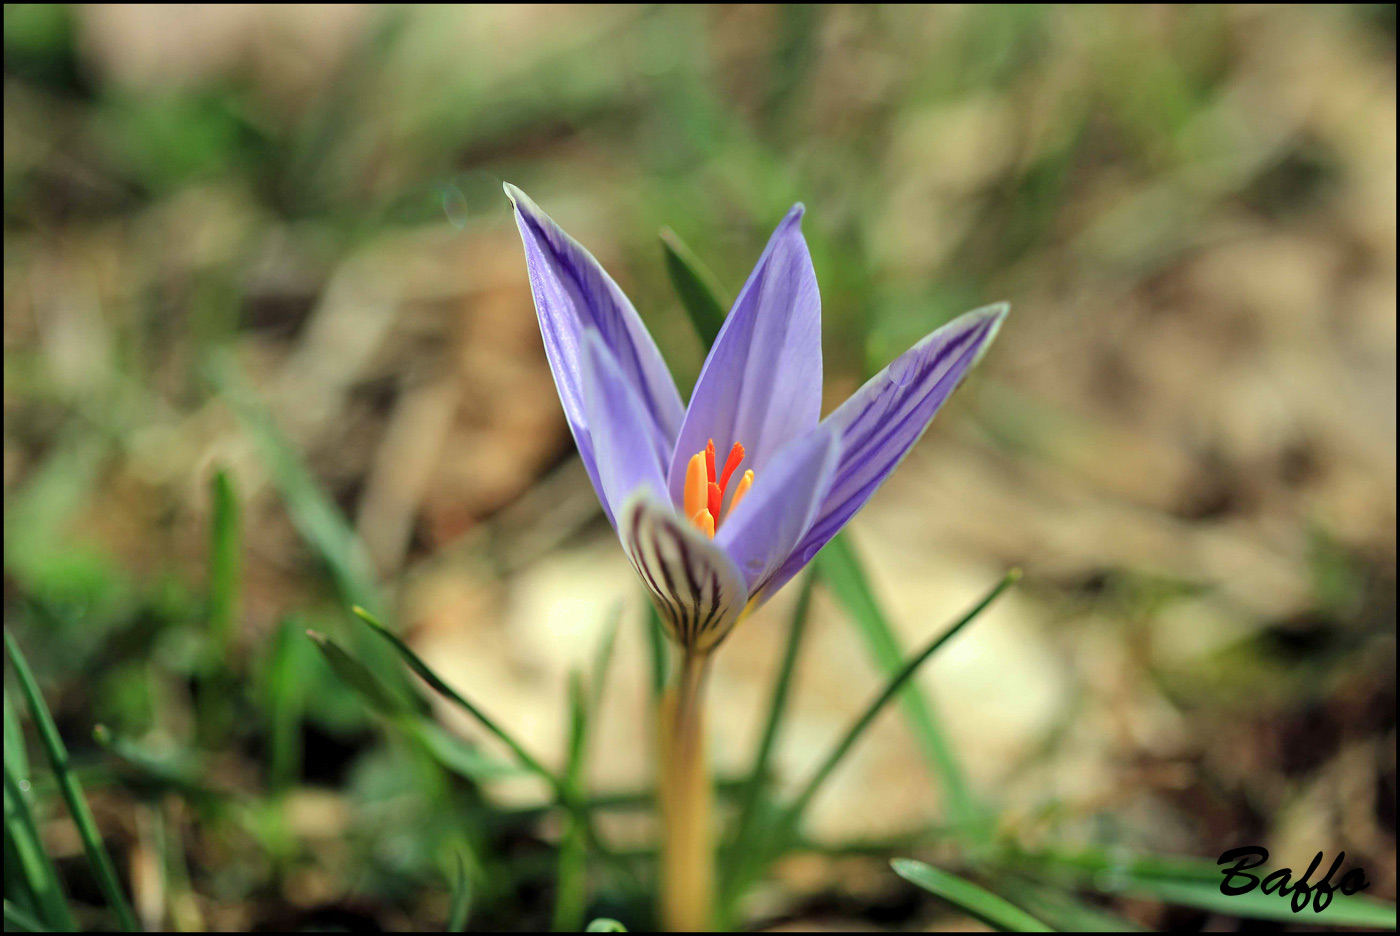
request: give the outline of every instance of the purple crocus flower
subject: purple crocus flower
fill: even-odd
[[[800,224],[804,208],[796,204],[778,226],[740,293],[707,357],[688,406],[683,404],[668,368],[630,301],[587,250],[566,234],[518,188],[506,184],[522,239],[544,344],[568,423],[591,481],[631,563],[651,593],[673,638],[690,654],[704,654],[726,637],[746,610],[761,604],[806,565],[867,501],[921,436],[937,411],[987,349],[1009,309],[1002,303],[967,313],[929,334],[874,377],[825,419],[820,419],[822,388],[819,291]],[[714,453],[728,453],[721,470]]]

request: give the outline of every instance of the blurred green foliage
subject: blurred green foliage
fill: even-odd
[[[441,369],[441,334],[424,326],[347,379],[322,435],[294,423],[317,395],[278,383],[337,295],[365,300],[351,331],[374,331],[374,302],[483,315],[495,291],[510,291],[511,314],[529,315],[518,252],[498,262],[489,245],[511,236],[501,180],[519,183],[591,246],[631,294],[685,388],[718,321],[705,292],[735,295],[773,221],[800,199],[823,295],[826,366],[834,387],[851,387],[936,325],[978,304],[1009,298],[1031,323],[1084,335],[1071,367],[1108,376],[1092,403],[1115,400],[1124,363],[1094,343],[1125,324],[1077,311],[1092,296],[1125,306],[1178,288],[1174,265],[1239,238],[1246,225],[1303,221],[1347,246],[1342,272],[1372,269],[1356,207],[1387,197],[1356,181],[1374,160],[1356,87],[1394,91],[1393,5],[1250,10],[1225,7],[622,7],[562,11],[381,7],[290,16],[254,10],[218,20],[211,7],[129,18],[102,7],[10,3],[5,8],[5,623],[26,651],[71,757],[57,775],[35,769],[42,740],[6,695],[6,920],[109,924],[115,893],[77,857],[107,847],[142,924],[184,928],[430,926],[508,928],[648,926],[646,854],[616,847],[598,872],[592,815],[649,810],[647,792],[582,790],[587,735],[611,649],[599,649],[593,676],[558,702],[570,706],[567,770],[538,784],[528,805],[496,799],[491,784],[529,772],[439,726],[394,649],[344,613],[354,603],[393,624],[409,574],[378,566],[353,523],[378,438],[376,415],[399,377]],[[1031,582],[1071,620],[1106,620],[1114,642],[1189,725],[1240,713],[1282,749],[1265,806],[1210,773],[1199,750],[1178,755],[1204,776],[1182,809],[1229,801],[1241,834],[1266,832],[1280,796],[1330,748],[1316,738],[1361,723],[1350,743],[1390,737],[1391,760],[1370,779],[1389,802],[1393,870],[1393,714],[1393,678],[1372,672],[1394,632],[1394,571],[1340,532],[1346,499],[1299,499],[1267,522],[1306,529],[1308,615],[1264,622],[1218,583],[1131,562]],[[1016,460],[1023,478],[1117,457],[1066,398],[1023,392],[1014,375],[970,389],[971,434]],[[1152,874],[1103,888],[1102,869],[1037,851],[1014,878],[982,880],[1038,919],[1067,926],[1112,922],[1120,895],[1244,914],[1152,890]],[[983,807],[924,696],[903,698],[955,830],[976,826],[978,843],[956,856],[976,874],[1012,863],[985,848]],[[1145,645],[1162,615],[1226,591],[1225,605],[1255,628],[1187,667],[1158,662]],[[852,617],[881,672],[894,674],[904,653],[847,542],[820,561],[827,588]],[[1131,504],[1180,525],[1249,516],[1250,488],[1222,483],[1188,505]],[[523,502],[570,449],[566,434],[546,444],[504,501]],[[81,845],[44,857],[76,792],[94,802]],[[1299,103],[1290,62],[1316,62],[1319,103]],[[907,923],[923,910],[872,901],[852,914]],[[445,287],[421,257],[469,270]],[[419,560],[446,541],[416,529],[410,545]],[[1297,477],[1350,453],[1291,459]],[[158,868],[155,904],[130,885]],[[943,837],[914,831],[898,846],[938,847]],[[497,503],[472,519],[496,536]],[[1145,917],[1166,925],[1203,921],[1163,911]],[[758,773],[721,790],[751,796]],[[442,243],[470,243],[470,263]],[[666,648],[654,643],[657,690]]]

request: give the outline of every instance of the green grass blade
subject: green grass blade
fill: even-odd
[[[490,758],[445,730],[394,696],[393,692],[371,673],[365,665],[351,656],[332,640],[313,631],[306,631],[337,676],[349,685],[371,709],[415,740],[442,766],[477,783],[521,774],[520,768]]]
[[[469,916],[472,896],[471,884],[465,870],[465,866],[460,853],[456,853],[456,875],[448,921],[446,931],[457,933],[465,931]]]
[[[4,923],[6,931],[37,932],[45,932],[49,931],[40,921],[16,906],[6,898],[3,902]]]
[[[367,608],[379,614],[383,606],[372,561],[356,534],[277,426],[264,405],[246,385],[229,358],[221,356],[214,359],[210,372],[216,387],[227,400],[257,447],[299,533],[315,549],[327,566],[346,602]]]
[[[1051,928],[1013,904],[979,886],[916,860],[897,858],[891,861],[891,866],[899,876],[959,907],[978,919],[999,930],[1018,932],[1054,932]]]
[[[106,850],[76,775],[70,770],[68,754],[27,662],[8,629],[5,633],[5,645],[50,766],[82,840],[89,862],[93,869],[99,888],[117,916],[122,929],[129,932],[137,931],[139,927],[123,893],[112,861]]]
[[[999,889],[1034,916],[1060,931],[1077,932],[1142,932],[1144,928],[1108,909],[1087,903],[1073,894],[1058,888],[1012,876],[1011,880],[998,882]]]
[[[920,652],[908,660],[887,684],[879,696],[873,700],[823,762],[786,812],[783,828],[789,833],[795,830],[805,809],[840,762],[889,701],[894,698],[924,663],[978,616],[1021,576],[1019,570],[1013,570],[1006,575],[981,601]]]
[[[214,473],[210,483],[212,507],[209,584],[209,624],[215,645],[227,655],[236,639],[236,618],[242,570],[240,507],[231,480],[226,472],[221,469]]]
[[[587,842],[582,802],[587,730],[589,712],[587,698],[580,675],[573,673],[570,680],[569,702],[570,708],[568,752],[563,778],[564,798],[567,810],[566,823],[559,850],[556,897],[552,927],[555,932],[574,932],[582,925],[587,901],[586,858]]]
[[[465,711],[506,745],[525,768],[545,780],[554,792],[562,798],[564,791],[560,779],[545,767],[508,733],[474,704],[450,687],[439,677],[396,635],[389,631],[371,614],[362,607],[354,607],[353,611],[380,636],[388,642],[408,666],[436,692]]]
[[[597,918],[590,922],[584,932],[595,933],[624,933],[628,931],[619,921],[609,918]]]
[[[11,702],[8,686],[5,686],[3,696],[3,743],[4,763],[12,768],[19,779],[27,779],[29,775],[28,757],[23,734],[18,717]]]
[[[4,766],[5,875],[8,882],[12,875],[22,880],[32,899],[33,906],[50,928],[61,931],[74,929],[74,923],[68,908],[60,880],[51,859],[44,850],[27,798],[7,759]]]
[[[272,641],[267,669],[266,702],[270,751],[269,780],[271,788],[276,791],[285,791],[295,784],[302,772],[302,751],[301,727],[305,713],[307,684],[305,674],[314,659],[311,648],[304,639],[305,629],[296,620],[285,620],[280,623]]]
[[[360,662],[348,654],[331,639],[315,631],[307,630],[307,634],[339,678],[353,688],[368,705],[378,713],[392,719],[404,715],[410,711],[398,698]]]
[[[299,534],[324,563],[345,603],[366,608],[381,617],[385,606],[372,562],[361,540],[273,420],[271,413],[244,381],[229,356],[215,354],[208,369],[213,383],[229,404],[257,448]],[[357,631],[351,644],[378,678],[396,690],[407,690],[408,681],[381,643],[365,639]]]
[[[764,730],[754,758],[752,769],[740,799],[739,811],[730,848],[731,860],[726,862],[721,891],[721,904],[727,907],[738,870],[745,855],[751,853],[750,840],[763,791],[769,779],[769,766],[787,706],[795,664],[805,630],[816,576],[809,572],[804,579],[789,627],[789,635],[769,706]]]
[[[126,739],[115,736],[107,726],[99,724],[93,728],[93,739],[117,760],[125,773],[139,782],[143,795],[152,796],[168,792],[178,793],[200,808],[211,813],[218,812],[228,801],[228,793],[215,790],[201,781],[202,770],[188,751],[172,756],[156,756]]]
[[[681,239],[670,228],[663,228],[660,234],[666,268],[672,283],[706,351],[712,346],[722,326],[725,315],[725,305],[720,298],[720,291],[715,278]]]
[[[587,694],[577,673],[572,676],[570,686],[570,731],[567,748],[568,754],[562,784],[566,794],[567,817],[558,860],[558,880],[553,929],[558,932],[575,932],[582,923],[587,904],[587,850],[590,838],[588,807],[585,775],[589,733],[599,711],[621,619],[622,605],[620,601],[612,608],[593,661]]]
[[[1099,848],[1068,850],[1048,848],[1033,852],[1013,852],[1006,857],[1017,866],[1041,877],[1048,876],[1077,883],[1089,881],[1098,876],[1104,876],[1108,879],[1134,877],[1161,879],[1217,882],[1221,879],[1219,866],[1209,860],[1186,856],[1144,854],[1140,855],[1126,855]]]
[[[423,716],[411,714],[403,717],[396,724],[415,740],[446,769],[472,781],[482,783],[523,775],[526,771],[517,764],[506,762],[487,755],[471,744]]]
[[[1319,914],[1311,906],[1296,914],[1292,911],[1290,899],[1276,894],[1264,894],[1258,888],[1246,894],[1231,896],[1222,893],[1218,882],[1148,879],[1130,877],[1122,882],[1109,882],[1104,891],[1192,907],[1229,916],[1312,924],[1329,928],[1360,927],[1394,930],[1397,924],[1396,904],[1373,899],[1360,894],[1346,896],[1337,891],[1330,902]]]
[[[903,663],[903,650],[864,573],[849,539],[840,533],[817,555],[816,564],[823,581],[839,599],[857,625],[878,668],[887,674],[895,674]],[[960,764],[936,717],[930,700],[917,686],[911,685],[902,690],[901,702],[916,737],[939,782],[951,822],[961,831],[981,835],[987,828],[986,820],[970,789]]]
[[[400,639],[381,624],[364,608],[356,607],[352,610],[377,634],[390,644],[406,664],[436,692],[465,711],[506,745],[522,766],[546,782],[558,801],[568,804],[567,791],[560,777],[550,771],[507,732],[479,708],[448,685],[439,677]],[[608,848],[585,816],[585,834],[588,847],[613,866],[635,878],[623,859]]]
[[[1110,895],[1124,895],[1189,906],[1237,917],[1300,922],[1307,919],[1329,927],[1359,926],[1388,929],[1396,928],[1396,905],[1361,895],[1344,896],[1337,892],[1320,915],[1309,909],[1294,915],[1288,899],[1256,891],[1231,897],[1220,893],[1221,868],[1207,859],[1165,855],[1141,855],[1123,859],[1100,850],[1050,851],[1014,856],[1011,861],[1018,867],[1050,879],[1060,887],[1078,886]]]
[[[618,601],[609,611],[602,638],[595,653],[591,670],[588,707],[591,721],[599,710],[610,670],[616,639],[619,630],[623,608],[622,602]]]
[[[653,703],[658,703],[665,689],[669,667],[667,639],[658,613],[649,596],[645,596],[646,613],[643,619],[648,657]]]
[[[793,801],[764,822],[762,834],[750,837],[755,845],[733,863],[731,886],[725,896],[727,900],[737,899],[762,872],[763,868],[797,839],[804,811],[835,769],[876,717],[924,663],[967,625],[974,620],[1007,588],[1019,578],[1019,570],[1013,570],[1004,577],[980,602],[920,652],[903,664],[878,697],[874,699],[822,762]]]

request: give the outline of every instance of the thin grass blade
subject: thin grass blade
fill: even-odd
[[[267,665],[266,704],[268,712],[271,755],[269,769],[270,784],[273,790],[282,791],[291,787],[300,777],[302,770],[301,728],[306,708],[306,679],[303,674],[314,662],[314,655],[304,636],[306,629],[294,620],[284,620],[279,626],[271,643],[270,658]]]
[[[359,661],[352,657],[331,639],[315,631],[307,630],[307,634],[335,673],[340,678],[358,693],[362,699],[376,712],[391,719],[406,715],[411,710],[399,699]]]
[[[99,888],[116,915],[122,929],[129,932],[138,930],[139,926],[122,890],[115,868],[105,847],[77,777],[69,768],[68,753],[26,660],[8,629],[4,636],[6,648],[50,766],[79,833]]]
[[[877,667],[890,675],[897,673],[903,663],[904,653],[889,621],[879,604],[847,536],[839,533],[818,555],[815,563],[823,581],[842,603],[856,624]],[[981,836],[987,829],[987,821],[966,780],[964,772],[936,716],[931,701],[916,685],[902,688],[901,701],[910,724],[939,783],[952,824],[963,832]]]
[[[6,931],[34,932],[46,932],[50,931],[39,920],[18,907],[6,898],[3,902],[4,925]]]
[[[569,704],[570,708],[568,752],[562,783],[565,792],[566,822],[559,849],[556,897],[552,927],[555,932],[575,932],[582,925],[587,901],[586,859],[587,841],[582,800],[584,795],[583,782],[589,709],[582,679],[576,671],[570,678]]]
[[[507,732],[475,705],[443,681],[400,639],[381,624],[365,608],[355,607],[352,611],[377,634],[390,644],[406,664],[436,692],[465,711],[507,746],[520,764],[527,770],[545,781],[559,802],[567,802],[567,791],[561,778],[550,771]],[[610,864],[627,875],[634,885],[637,881],[634,871],[621,856],[612,851],[600,837],[590,821],[585,823],[585,833],[588,847]]]
[[[1012,876],[1009,881],[998,881],[998,888],[1019,906],[1058,930],[1072,932],[1141,932],[1145,928],[1108,909],[1085,902],[1074,894],[1058,888]]]
[[[819,766],[794,800],[764,824],[763,836],[753,836],[754,845],[735,865],[733,884],[727,898],[736,900],[762,873],[764,868],[797,839],[805,810],[835,769],[876,717],[924,663],[967,625],[974,620],[1005,590],[1019,578],[1019,570],[1012,570],[975,606],[920,652],[908,660],[858,718]]]
[[[456,875],[446,932],[465,932],[470,912],[472,896],[470,881],[466,874],[464,862],[459,851],[456,855]]]
[[[475,705],[449,686],[439,677],[399,638],[387,629],[369,612],[361,607],[354,607],[352,611],[377,634],[389,643],[408,666],[436,692],[465,711],[506,745],[524,767],[547,782],[553,791],[562,798],[564,791],[560,778],[546,768],[513,737]]]
[[[1017,932],[1054,932],[1051,928],[1013,904],[983,888],[949,873],[915,860],[896,858],[891,861],[891,866],[899,876],[959,907],[978,919],[999,930]]]
[[[11,702],[8,686],[4,686],[3,696],[3,741],[4,763],[13,769],[18,779],[27,779],[29,775],[28,757],[23,734],[18,717]]]
[[[237,607],[242,573],[240,508],[231,478],[221,469],[214,473],[210,483],[212,510],[209,583],[209,625],[215,644],[227,655],[237,637],[236,628]]]
[[[262,402],[252,392],[229,358],[217,355],[210,365],[210,373],[217,388],[227,400],[257,447],[298,531],[323,559],[347,602],[377,611],[383,606],[372,562],[367,551],[332,500],[319,485],[289,441],[285,438]]]
[[[1131,878],[1113,882],[1099,888],[1107,893],[1119,893],[1134,897],[1159,900],[1166,903],[1188,906],[1230,916],[1289,922],[1303,922],[1328,928],[1361,927],[1394,930],[1397,924],[1396,905],[1359,894],[1349,896],[1336,892],[1321,912],[1314,912],[1311,904],[1300,913],[1294,913],[1289,899],[1278,894],[1266,894],[1257,889],[1241,895],[1231,896],[1222,893],[1218,882]]]
[[[727,911],[735,879],[740,878],[739,869],[745,862],[744,856],[752,853],[750,842],[764,788],[769,779],[771,757],[779,735],[789,696],[796,660],[805,631],[816,576],[810,571],[804,579],[789,627],[788,638],[768,709],[764,730],[753,761],[753,766],[740,798],[739,812],[730,846],[731,860],[725,863],[720,891],[722,910]]]
[[[1012,570],[975,606],[920,652],[908,660],[887,684],[884,690],[866,709],[822,763],[786,812],[784,824],[787,834],[795,830],[805,809],[837,766],[882,710],[900,691],[922,666],[965,627],[980,616],[1002,593],[1020,578],[1020,570]]]
[[[385,604],[368,551],[329,495],[325,492],[288,439],[283,435],[264,403],[254,394],[227,353],[214,355],[207,369],[214,385],[229,404],[257,448],[299,534],[323,561],[345,603],[369,609],[381,617]],[[386,684],[405,691],[410,683],[382,645],[354,635],[351,643],[369,668]]]
[[[527,772],[523,767],[487,755],[471,744],[423,716],[409,714],[397,721],[396,725],[412,737],[446,769],[479,784],[523,775]]]
[[[1305,920],[1327,927],[1366,927],[1392,929],[1396,928],[1396,905],[1360,894],[1346,896],[1337,891],[1320,914],[1310,908],[1294,915],[1288,898],[1255,890],[1243,895],[1230,896],[1220,893],[1221,869],[1216,863],[1200,858],[1165,855],[1140,855],[1124,858],[1093,849],[1078,851],[1052,851],[1014,856],[1014,865],[1061,887],[1081,887],[1109,895],[1122,895],[1193,907],[1230,916],[1294,922]]]
[[[229,801],[229,793],[211,788],[200,779],[202,772],[192,755],[187,751],[181,756],[161,757],[150,753],[128,740],[116,736],[104,725],[98,724],[93,728],[93,738],[102,748],[113,756],[124,771],[138,782],[144,794],[177,793],[208,812],[219,812]]]
[[[670,228],[663,228],[660,235],[667,272],[687,314],[696,330],[703,347],[708,350],[714,342],[723,324],[725,313],[716,279],[683,241]]]
[[[353,689],[370,708],[418,742],[438,763],[455,773],[477,782],[483,782],[521,774],[522,768],[490,758],[420,714],[399,699],[359,661],[347,653],[333,640],[313,631],[307,631],[308,635],[336,674]]]
[[[14,775],[8,758],[4,765],[5,875],[8,883],[13,876],[28,890],[35,911],[41,915],[48,927],[60,931],[74,929],[74,924],[55,866],[43,847],[33,815],[19,779]]]
[[[651,677],[652,700],[654,706],[658,703],[665,689],[669,668],[667,638],[665,637],[659,615],[649,596],[644,597],[646,611],[643,620],[647,647],[649,651],[648,660]]]
[[[591,670],[588,705],[590,716],[590,721],[594,720],[600,707],[611,665],[617,635],[619,630],[623,608],[622,602],[618,601],[609,611],[603,634],[595,653]]]

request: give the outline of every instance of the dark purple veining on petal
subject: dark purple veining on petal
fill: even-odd
[[[579,358],[584,330],[596,330],[647,410],[646,421],[636,429],[645,433],[664,472],[685,410],[668,369],[631,303],[586,249],[573,240],[519,190],[507,185],[522,238],[544,344],[564,409],[591,476],[591,448],[583,404]]]
[[[761,474],[767,461],[789,442],[815,427],[820,414],[821,384],[820,297],[810,257],[801,229],[802,206],[797,206],[780,222],[724,323],[698,379],[678,437],[667,480],[674,503],[681,503],[687,460],[712,438],[718,451],[726,453],[735,442],[745,446],[747,467]]]
[[[863,506],[918,441],[936,413],[983,353],[1005,317],[1004,306],[971,312],[929,335],[870,381],[825,420],[840,432],[840,459],[825,500],[810,527],[777,573],[762,587],[771,592],[793,577]]]

